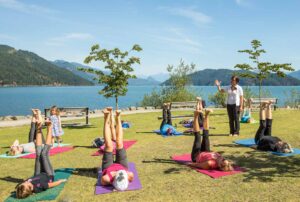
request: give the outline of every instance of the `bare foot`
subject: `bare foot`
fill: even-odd
[[[199,115],[199,113],[203,112],[200,110],[195,110],[194,113],[194,115]]]
[[[120,116],[121,112],[123,111],[120,110],[116,110],[115,113],[117,117]]]
[[[211,109],[206,109],[205,111],[205,115],[208,115],[214,111]]]
[[[106,107],[106,110],[110,112],[113,110],[113,107]]]
[[[202,98],[200,97],[196,97],[196,99],[198,102],[202,100]]]
[[[101,112],[105,115],[103,116],[108,116],[110,113],[111,112],[106,109],[105,109]]]

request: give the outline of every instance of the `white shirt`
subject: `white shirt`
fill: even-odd
[[[240,106],[240,96],[243,96],[243,91],[241,87],[242,86],[236,85],[236,90],[232,90],[231,88],[231,84],[230,86],[227,86],[223,88],[225,92],[226,94],[227,92],[227,98],[226,103],[229,104],[236,104],[236,106]]]

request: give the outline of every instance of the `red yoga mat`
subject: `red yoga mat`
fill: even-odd
[[[125,140],[123,143],[124,149],[126,150],[138,141],[134,140]],[[91,155],[92,156],[99,156],[104,154],[104,147],[101,147],[100,149]],[[116,152],[115,145],[114,143],[114,148],[113,153],[115,156]]]
[[[55,147],[50,149],[49,154],[51,156],[55,155],[56,154],[65,152],[75,149],[71,146],[66,146],[62,147]],[[25,156],[19,157],[22,158],[30,159],[34,159],[36,158],[36,154],[34,153],[30,154],[29,154]]]
[[[237,174],[245,171],[246,170],[240,167],[234,166],[234,170],[232,171],[227,172],[218,170],[206,170],[198,168],[190,167],[195,170],[197,170],[196,171],[209,176],[213,178],[218,178],[229,175]],[[180,163],[187,164],[185,163],[191,162],[191,154],[185,154],[181,155],[176,155],[172,156],[172,160],[176,161]]]

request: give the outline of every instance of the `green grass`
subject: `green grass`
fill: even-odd
[[[300,155],[291,157],[281,157],[235,145],[231,142],[236,139],[253,137],[259,124],[241,124],[241,137],[211,136],[211,149],[222,153],[237,164],[248,169],[245,173],[214,179],[199,173],[185,166],[170,161],[170,156],[176,154],[190,153],[193,141],[193,136],[185,136],[165,138],[149,132],[159,127],[160,121],[156,119],[161,113],[149,113],[122,116],[133,123],[133,128],[125,130],[125,139],[135,139],[139,141],[128,150],[129,161],[135,162],[143,188],[138,191],[108,194],[104,195],[93,195],[97,176],[93,168],[100,166],[102,157],[94,157],[89,155],[96,150],[85,147],[90,145],[93,139],[102,134],[103,124],[103,118],[92,119],[91,121],[94,127],[78,129],[65,128],[64,143],[72,143],[76,148],[72,151],[50,157],[54,168],[70,167],[79,169],[78,173],[72,175],[57,200],[66,201],[174,201],[298,201],[300,197]],[[2,179],[9,176],[16,179],[23,179],[33,175],[34,160],[26,159],[0,159],[0,201],[4,200],[14,189],[16,182],[9,182]],[[300,135],[299,124],[300,111],[279,110],[274,112],[273,134],[289,142],[295,147],[300,148]],[[1,153],[7,151],[7,147],[17,138],[22,142],[27,142],[29,126],[0,129],[0,139]],[[210,130],[210,134],[218,135],[228,134],[228,120],[225,110],[218,110],[213,113],[209,124],[217,129]],[[173,112],[173,115],[192,113],[180,111],[181,112]],[[257,113],[253,113],[257,121]],[[178,124],[179,118],[173,122]],[[184,130],[180,125],[179,130]]]

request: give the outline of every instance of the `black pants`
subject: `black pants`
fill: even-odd
[[[194,136],[195,136],[192,150],[191,155],[192,162],[196,162],[196,159],[199,154],[200,153],[206,151],[210,151],[209,135],[209,131],[207,130],[203,130],[203,138],[201,143],[201,136],[200,132],[194,132]]]
[[[229,120],[230,134],[239,134],[240,126],[239,120],[240,114],[240,110],[238,105],[237,107],[234,103],[233,105],[227,104],[227,109]]]
[[[260,125],[257,131],[254,139],[256,144],[258,144],[259,140],[260,140],[265,136],[271,136],[272,134],[271,135],[272,129],[272,119],[267,119],[265,120],[260,120]]]
[[[28,142],[34,142],[36,139],[36,130],[37,126],[36,128],[36,123],[33,123],[32,121],[30,129],[29,134]],[[45,140],[43,134],[42,135],[42,140],[43,144],[45,144]]]
[[[116,160],[114,161],[113,157],[113,153],[111,152],[107,152],[105,151],[103,156],[102,163],[102,170],[106,169],[107,168],[115,162],[116,163],[120,164],[126,168],[128,168],[128,164],[126,151],[123,147],[122,149],[117,149],[116,152]]]
[[[204,113],[200,112],[198,118],[198,123],[200,128],[204,127],[203,126],[204,119],[203,114]]]
[[[41,173],[45,173],[50,176],[54,176],[54,171],[50,162],[49,155],[49,151],[51,147],[51,145],[49,145],[45,144],[44,146],[40,145],[41,146],[36,146],[36,151],[35,168],[34,175],[37,175]]]
[[[163,125],[167,124],[172,125],[171,112],[169,109],[163,109],[162,114],[163,119],[160,126],[160,130],[162,129]]]

